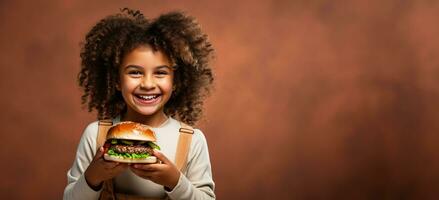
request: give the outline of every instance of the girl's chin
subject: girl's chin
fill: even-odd
[[[153,115],[159,112],[161,110],[158,107],[154,106],[155,107],[146,108],[142,107],[138,107],[134,110],[137,110],[135,111],[142,115]]]

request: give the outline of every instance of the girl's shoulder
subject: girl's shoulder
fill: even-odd
[[[94,154],[96,151],[96,140],[98,132],[98,121],[96,121],[89,123],[84,129],[79,143],[79,147],[77,148],[83,148],[87,149],[87,152],[91,152]]]
[[[203,149],[207,150],[207,141],[203,131],[198,128],[192,127],[192,128],[194,131],[192,137],[190,154],[194,154],[195,153],[203,150]],[[182,123],[176,119],[170,118],[175,121],[173,122],[176,127],[177,127],[177,132],[181,127],[182,129]]]
[[[208,156],[209,152],[208,148],[208,144],[206,138],[204,134],[200,129],[192,127],[193,131],[194,130],[190,144],[189,152],[188,153],[188,162],[194,162],[194,159],[200,158],[209,159]],[[179,120],[175,120],[173,125],[177,126],[177,132],[181,127],[182,129],[182,124]],[[183,133],[178,133],[181,134]],[[201,157],[199,156],[202,155]]]
[[[101,121],[97,120],[92,122],[91,122],[85,127],[83,135],[87,137],[91,137],[96,138],[98,133],[99,123]],[[111,119],[113,124],[117,123],[118,121],[118,119],[116,118],[112,119]]]
[[[82,135],[81,139],[80,144],[84,144],[88,146],[94,152],[95,152],[97,140],[99,125],[99,120],[95,120],[97,121],[90,122],[85,128]],[[113,123],[113,124],[117,123],[118,117],[111,119]]]
[[[88,137],[97,136],[98,127],[99,121],[94,121],[90,123],[85,127],[83,135],[84,136]]]
[[[205,139],[204,133],[199,129],[195,127],[192,127],[191,125],[191,130],[192,128],[194,132],[193,134],[193,138],[200,139]],[[170,118],[171,122],[170,122],[178,131],[184,126],[182,122],[176,119],[172,118]]]

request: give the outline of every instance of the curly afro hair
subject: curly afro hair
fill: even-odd
[[[84,92],[82,96],[82,104],[87,106],[89,112],[96,110],[98,119],[105,119],[112,118],[126,111],[126,105],[121,93],[116,87],[119,83],[119,68],[124,56],[135,48],[144,45],[150,45],[155,50],[161,50],[176,64],[174,74],[174,84],[175,90],[165,106],[164,113],[188,124],[193,125],[199,120],[202,114],[203,101],[210,92],[214,78],[209,63],[213,56],[213,49],[206,35],[201,31],[200,27],[194,18],[177,11],[166,13],[151,21],[145,18],[140,11],[123,8],[120,13],[106,17],[96,24],[86,36],[80,55],[81,59],[81,69],[78,75],[78,82]]]

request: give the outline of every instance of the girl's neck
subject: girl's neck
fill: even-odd
[[[121,121],[131,121],[144,124],[153,127],[158,127],[164,123],[168,118],[164,112],[159,112],[153,115],[148,115],[150,116],[143,115],[136,113],[131,113],[128,111],[121,115]]]

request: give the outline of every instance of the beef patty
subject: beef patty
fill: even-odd
[[[117,144],[109,146],[111,150],[112,148],[115,152],[120,153],[136,153],[138,154],[147,153],[151,155],[153,154],[153,150],[151,147],[142,145],[126,145]]]

